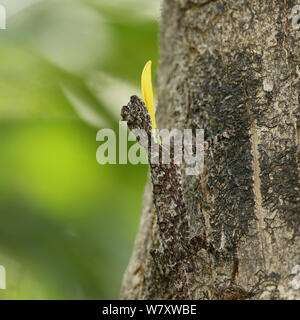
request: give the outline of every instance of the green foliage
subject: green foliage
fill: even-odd
[[[117,165],[100,166],[95,159],[97,146],[96,133],[102,126],[115,129],[119,120],[118,112],[132,94],[140,94],[140,76],[144,63],[150,58],[157,67],[157,31],[158,1],[151,1],[151,6],[136,0],[110,1],[81,1],[77,0],[29,1],[26,8],[21,1],[11,0],[5,3],[9,14],[6,30],[0,30],[0,151],[0,265],[5,266],[7,275],[7,290],[0,290],[0,299],[101,299],[118,298],[122,275],[129,260],[141,210],[141,200],[147,172],[147,166]]]

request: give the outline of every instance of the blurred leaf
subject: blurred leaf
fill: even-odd
[[[96,161],[96,151],[99,144],[96,140],[96,130],[102,125],[118,131],[119,112],[122,105],[127,103],[131,94],[140,94],[140,76],[144,63],[151,58],[157,67],[158,25],[155,17],[159,1],[143,2],[139,0],[118,0],[112,1],[74,0],[32,1],[10,0],[6,2],[9,9],[8,29],[0,33],[0,154],[0,264],[7,268],[8,289],[0,292],[0,298],[13,299],[117,299],[123,273],[130,257],[142,203],[142,196],[148,166],[118,165],[100,166]]]

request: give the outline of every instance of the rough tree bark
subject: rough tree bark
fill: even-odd
[[[133,254],[124,277],[121,295],[121,299],[299,299],[300,293],[291,283],[293,279],[292,269],[300,264],[299,239],[299,212],[300,194],[299,190],[300,66],[300,31],[295,24],[293,6],[300,4],[299,0],[164,0],[162,8],[160,67],[158,81],[159,101],[157,113],[159,128],[204,128],[206,139],[231,131],[229,138],[214,142],[205,156],[205,171],[199,176],[185,176],[183,181],[185,201],[188,209],[192,234],[203,234],[217,250],[227,248],[225,256],[217,257],[205,246],[178,268],[178,272],[166,274],[161,261],[156,261],[151,253],[160,240],[150,182],[145,189],[144,206]]]

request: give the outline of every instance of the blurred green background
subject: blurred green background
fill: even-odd
[[[100,144],[96,139],[96,132],[103,127],[117,130],[120,110],[132,94],[140,94],[140,75],[146,61],[152,59],[155,68],[157,64],[158,23],[160,8],[160,0],[0,0],[7,10],[7,30],[0,30],[0,265],[5,266],[7,274],[7,290],[0,290],[0,299],[118,299],[123,274],[130,257],[138,225],[147,170],[146,165],[99,165],[96,161],[96,151]]]

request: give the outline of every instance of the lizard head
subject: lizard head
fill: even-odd
[[[145,105],[143,101],[138,97],[134,95],[130,98],[130,102],[125,106],[124,105],[121,111],[121,116],[123,121],[127,121],[127,124],[130,130],[137,129],[142,129],[146,131],[146,133],[151,135],[152,125],[151,118]]]

